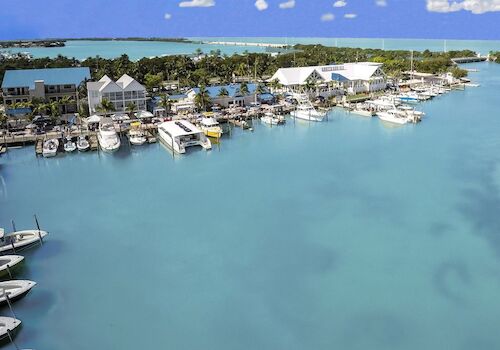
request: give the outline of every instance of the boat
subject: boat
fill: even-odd
[[[281,116],[278,116],[273,113],[269,112],[267,112],[261,117],[261,121],[264,123],[272,126],[273,125],[280,125],[285,123],[285,119]]]
[[[350,113],[356,114],[357,115],[369,117],[373,117],[375,115],[375,111],[373,107],[368,104],[362,103],[357,103],[354,108],[350,110]]]
[[[10,280],[8,281],[0,282],[0,305],[8,304],[8,301],[13,302],[20,299],[26,295],[36,284],[35,282],[27,280]]]
[[[0,317],[0,344],[2,345],[11,342],[13,337],[15,336],[16,332],[21,324],[21,321],[17,319],[9,317]]]
[[[212,146],[209,138],[205,134],[205,133],[187,120],[176,120],[163,123],[158,126],[158,135],[161,141],[174,152],[180,154],[184,154],[187,147],[200,146],[206,150],[210,150]]]
[[[75,142],[73,141],[71,137],[67,137],[64,142],[64,148],[65,152],[74,152],[77,148],[77,146]]]
[[[321,112],[316,110],[309,99],[305,94],[299,94],[294,96],[298,103],[295,110],[291,112],[292,117],[299,119],[319,122],[323,121],[326,116],[326,112]]]
[[[139,122],[134,122],[136,123],[131,123],[131,128],[128,133],[129,140],[132,145],[138,145],[136,146],[142,145],[146,143],[147,139],[144,132],[140,127],[141,123]]]
[[[99,130],[97,134],[100,147],[105,151],[110,152],[114,152],[118,150],[121,144],[120,140],[116,131],[114,125],[113,121],[109,118],[102,118],[99,124]]]
[[[85,135],[79,135],[77,141],[77,147],[79,151],[84,152],[90,149],[90,144]]]
[[[376,113],[378,117],[383,121],[395,124],[405,124],[409,122],[409,121],[406,115],[402,111],[395,109],[391,109],[389,110]]]
[[[18,266],[24,260],[24,256],[14,255],[3,255],[5,256],[0,256],[0,276],[10,275],[13,269]]]
[[[6,234],[3,229],[0,229],[0,252],[6,252],[19,250],[41,242],[48,232],[41,230],[26,230],[13,232]]]
[[[57,151],[59,147],[59,140],[54,138],[55,139],[50,139],[46,140],[43,144],[42,155],[47,158],[56,156],[57,155]]]
[[[396,96],[399,101],[406,103],[418,103],[420,100],[417,93],[413,93],[409,92],[410,93],[403,93],[399,94]]]
[[[215,118],[211,117],[203,117],[199,123],[200,128],[204,133],[204,134],[209,137],[217,138],[217,139],[221,137],[223,133],[223,131],[220,125]]]

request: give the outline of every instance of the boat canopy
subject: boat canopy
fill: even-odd
[[[135,114],[136,117],[140,119],[143,118],[153,118],[154,116],[151,112],[142,110],[136,113]]]
[[[87,124],[98,123],[100,122],[101,118],[101,117],[97,115],[93,115],[89,117],[85,120]]]

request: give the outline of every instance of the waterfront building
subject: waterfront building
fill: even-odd
[[[386,89],[387,83],[386,76],[382,69],[382,64],[371,62],[361,62],[359,63],[350,63],[334,65],[284,68],[280,68],[269,80],[269,82],[278,81],[283,86],[285,91],[289,92],[300,93],[304,92],[307,85],[315,84],[316,86],[311,90],[318,95],[326,97],[345,92],[349,94],[365,93],[369,93]]]
[[[2,93],[5,109],[9,115],[22,115],[31,112],[30,108],[16,106],[17,104],[26,103],[36,100],[45,103],[60,101],[66,98],[69,102],[59,107],[62,114],[68,114],[77,112],[78,94],[78,88],[80,84],[86,80],[90,79],[90,71],[88,67],[79,67],[75,68],[58,68],[38,69],[6,70],[2,84]],[[22,109],[26,113],[18,113]]]
[[[233,84],[213,86],[206,87],[209,96],[212,104],[216,104],[225,108],[230,107],[243,107],[257,100],[257,84],[249,83],[247,85],[248,89],[248,93],[241,93],[241,84]],[[200,92],[200,88],[193,88],[187,92],[187,100],[194,103],[196,95]]]
[[[128,106],[132,104],[135,106],[134,111],[146,110],[146,88],[137,81],[128,75],[125,74],[115,82],[106,75],[96,82],[88,82],[87,85],[89,111],[91,115],[97,113],[103,99],[110,101],[113,105],[114,109],[112,112],[125,112]]]
[[[176,114],[180,114],[192,112],[195,110],[195,105],[193,101],[189,99],[186,94],[177,94],[175,95],[168,95],[168,98],[171,104],[170,111]],[[162,97],[156,96],[147,101],[147,110],[152,113],[156,117],[163,117],[167,116],[167,112],[164,107],[162,107],[160,103]]]

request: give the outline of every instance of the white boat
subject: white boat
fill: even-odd
[[[212,148],[210,139],[206,136],[204,132],[188,121],[184,120],[177,120],[175,121],[170,121],[162,123],[158,127],[158,135],[161,141],[174,152],[180,154],[186,153],[186,147],[200,146],[206,150],[210,150]]]
[[[59,140],[54,138],[55,139],[49,139],[45,141],[44,140],[43,146],[42,155],[47,158],[56,156],[59,145]]]
[[[35,282],[27,280],[10,280],[8,281],[0,282],[0,305],[4,305],[9,301],[13,302],[25,296],[36,284]]]
[[[99,144],[102,150],[109,152],[114,152],[118,150],[121,144],[120,140],[116,131],[114,125],[113,121],[109,118],[102,118],[99,124],[99,130],[97,134],[98,138]]]
[[[64,142],[64,148],[65,152],[73,152],[77,149],[77,145],[76,144],[71,138],[72,137],[67,137]]]
[[[210,137],[217,138],[217,139],[221,137],[223,133],[223,131],[220,125],[215,118],[211,117],[203,117],[199,123],[200,129],[204,132],[206,136]]]
[[[350,110],[350,113],[362,116],[369,117],[373,117],[375,114],[374,108],[368,104],[362,103],[357,103],[354,108]]]
[[[420,100],[417,93],[413,93],[409,92],[410,93],[403,93],[399,94],[396,96],[401,102],[410,103],[418,103]]]
[[[10,275],[13,269],[24,260],[24,256],[14,255],[3,255],[5,256],[0,256],[0,276]]]
[[[132,145],[138,145],[136,146],[142,145],[147,141],[146,137],[144,133],[141,129],[133,128],[128,133],[129,140]]]
[[[285,119],[281,116],[278,116],[273,113],[269,112],[267,112],[261,117],[261,121],[266,124],[271,125],[280,125],[285,123]]]
[[[323,121],[326,116],[326,112],[321,112],[316,110],[309,99],[305,94],[300,94],[293,96],[298,102],[295,110],[291,112],[292,117],[305,120],[311,121],[315,121],[319,122]]]
[[[401,105],[403,106],[399,106],[398,109],[404,112],[411,118],[415,118],[421,120],[425,115],[425,113],[424,112],[415,110],[413,107],[406,105]]]
[[[401,111],[394,109],[380,112],[378,112],[377,115],[380,119],[386,122],[397,124],[405,124],[409,122],[409,121],[406,115]]]
[[[2,344],[10,342],[14,336],[18,328],[21,324],[21,321],[17,319],[8,317],[0,317],[0,344]]]
[[[80,135],[77,140],[77,146],[78,150],[84,152],[90,149],[90,144],[85,135]]]
[[[3,229],[0,229],[0,253],[4,252],[20,250],[22,248],[26,248],[32,245],[37,244],[49,233],[42,230],[28,230],[18,231],[6,234],[5,234]]]

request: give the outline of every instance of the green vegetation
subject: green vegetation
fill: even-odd
[[[494,52],[490,52],[490,56],[493,62],[500,63],[500,51],[496,51]]]

